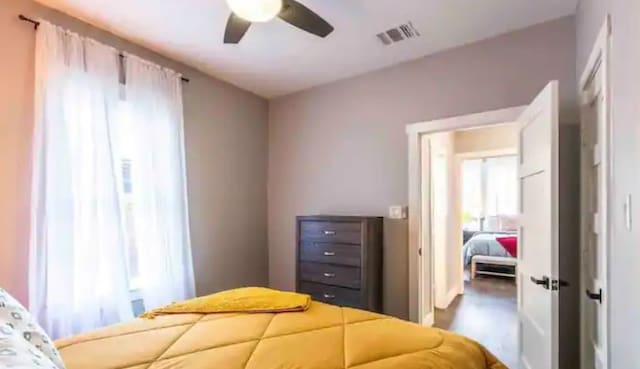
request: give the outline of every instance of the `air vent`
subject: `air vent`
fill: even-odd
[[[378,34],[376,35],[379,40],[385,45],[389,45],[395,43],[408,39],[413,38],[420,36],[420,34],[417,29],[413,26],[412,22],[408,22],[397,27]]]

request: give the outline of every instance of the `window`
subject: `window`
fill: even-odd
[[[138,304],[149,310],[193,297],[195,292],[189,230],[184,149],[184,124],[181,79],[179,74],[133,55],[119,52],[111,47],[43,22],[38,32],[37,98],[34,134],[31,228],[29,275],[33,292],[30,304],[41,322],[56,337],[68,336],[132,318],[132,299],[137,295]],[[127,77],[125,90],[119,82],[124,70]]]
[[[514,219],[518,212],[517,177],[517,156],[504,156],[498,157],[464,160],[462,166],[463,226],[464,230],[481,231],[514,231]]]
[[[139,254],[135,234],[135,205],[133,176],[134,164],[131,158],[131,142],[125,137],[126,127],[131,121],[131,116],[128,104],[125,100],[121,100],[117,109],[118,120],[116,120],[118,126],[116,130],[120,136],[117,140],[124,144],[120,146],[121,153],[120,168],[121,179],[120,181],[122,197],[121,209],[127,237],[127,246],[126,253],[129,278],[128,278],[130,290],[134,291],[141,287],[140,277]]]
[[[125,226],[127,230],[127,253],[130,289],[135,290],[140,287],[140,274],[138,258],[138,253],[134,229],[135,225],[134,216],[134,200],[132,190],[132,180],[131,175],[132,165],[130,159],[123,159],[121,160],[123,200],[122,208]]]

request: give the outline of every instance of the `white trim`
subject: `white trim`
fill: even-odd
[[[456,153],[455,155],[461,160],[491,158],[509,156],[514,156],[518,155],[518,151],[517,146],[513,148],[509,148],[492,150],[478,151],[472,152]]]
[[[421,325],[431,327],[433,326],[435,322],[434,317],[434,312],[431,312],[423,317]]]
[[[411,321],[420,322],[424,315],[421,307],[423,304],[422,296],[416,291],[421,287],[418,280],[421,274],[421,267],[419,251],[421,240],[421,233],[420,226],[422,210],[420,205],[421,193],[421,151],[420,134],[409,135],[409,162],[408,160],[409,173],[416,173],[415,178],[410,176],[409,197],[414,201],[409,201],[408,209],[409,237],[409,252],[408,256],[409,268],[409,282],[408,280],[409,292],[414,291],[414,293],[409,293],[409,317]]]
[[[452,302],[458,294],[458,286],[456,285],[455,287],[451,289],[435,300],[435,308],[443,310],[447,309]]]
[[[453,288],[448,292],[447,296],[448,302],[449,300],[448,304],[449,306],[458,295],[459,295],[458,290],[457,288]]]
[[[466,115],[450,117],[436,120],[415,123],[407,125],[406,130],[407,134],[431,134],[444,131],[459,130],[483,126],[507,124],[516,121],[519,116],[527,106],[517,106],[508,108],[489,111]]]
[[[612,132],[613,120],[611,106],[610,67],[611,17],[607,15],[595,42],[586,66],[582,73],[578,87],[580,104],[590,103],[594,97],[589,88],[591,83],[599,70],[602,71],[602,84],[598,92],[603,96],[603,115],[605,119],[604,126],[601,132],[602,136],[599,147],[601,162],[606,175],[603,187],[605,195],[602,199],[604,203],[599,213],[599,219],[605,222],[603,232],[606,245],[604,254],[606,269],[602,288],[603,292],[603,302],[600,309],[604,309],[605,322],[604,337],[604,347],[605,351],[602,356],[601,369],[609,369],[611,347],[610,342],[611,332],[610,327],[611,317],[610,312],[609,285],[611,269],[610,260],[612,221],[612,191],[614,178],[613,173],[613,158],[610,149],[614,145]],[[601,367],[598,363],[588,364],[587,350],[590,343],[585,335],[588,330],[588,317],[586,316],[584,295],[580,294],[581,318],[581,360],[583,368]],[[585,232],[589,231],[582,220],[580,241],[582,251],[585,247]],[[587,288],[584,273],[581,271],[580,282],[581,293]],[[581,198],[581,208],[586,208],[585,197],[584,194]],[[581,251],[581,265],[584,265],[584,253]],[[582,213],[582,217],[590,215]]]
[[[458,130],[516,122],[527,106],[517,106],[508,108],[424,122],[409,124],[406,128],[408,139],[409,156],[408,160],[409,166],[409,241],[408,245],[409,265],[409,320],[424,324],[424,320],[428,315],[422,313],[421,300],[421,281],[419,277],[422,263],[418,251],[421,247],[421,230],[422,216],[421,189],[422,185],[421,174],[421,155],[422,151],[421,142],[422,136],[444,131]]]

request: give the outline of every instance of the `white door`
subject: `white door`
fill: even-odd
[[[434,279],[432,264],[433,252],[431,234],[431,213],[432,209],[431,200],[431,144],[429,135],[423,135],[421,139],[421,216],[420,227],[419,272],[420,283],[419,284],[421,290],[419,294],[419,315],[420,323],[427,326],[432,326],[434,323],[434,299],[432,286]]]
[[[519,151],[520,217],[518,263],[518,282],[519,346],[518,360],[520,369],[557,369],[558,365],[558,278],[558,174],[559,170],[558,149],[558,81],[553,81],[548,84],[519,118]]]
[[[582,167],[583,177],[582,184],[583,192],[582,253],[583,286],[585,290],[582,304],[585,321],[584,333],[585,345],[585,369],[606,369],[607,326],[606,321],[606,296],[607,251],[608,238],[607,234],[608,214],[607,209],[608,145],[607,115],[605,98],[602,68],[598,69],[585,91],[587,98],[582,107]]]

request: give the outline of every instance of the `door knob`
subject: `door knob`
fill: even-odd
[[[599,289],[597,293],[594,293],[587,289],[586,291],[585,291],[588,298],[592,300],[596,301],[601,304],[602,302],[602,289]]]
[[[549,277],[545,276],[544,275],[542,279],[536,279],[534,276],[530,277],[531,282],[532,282],[537,285],[543,286],[543,288],[548,289],[550,289],[550,284],[551,282]]]

